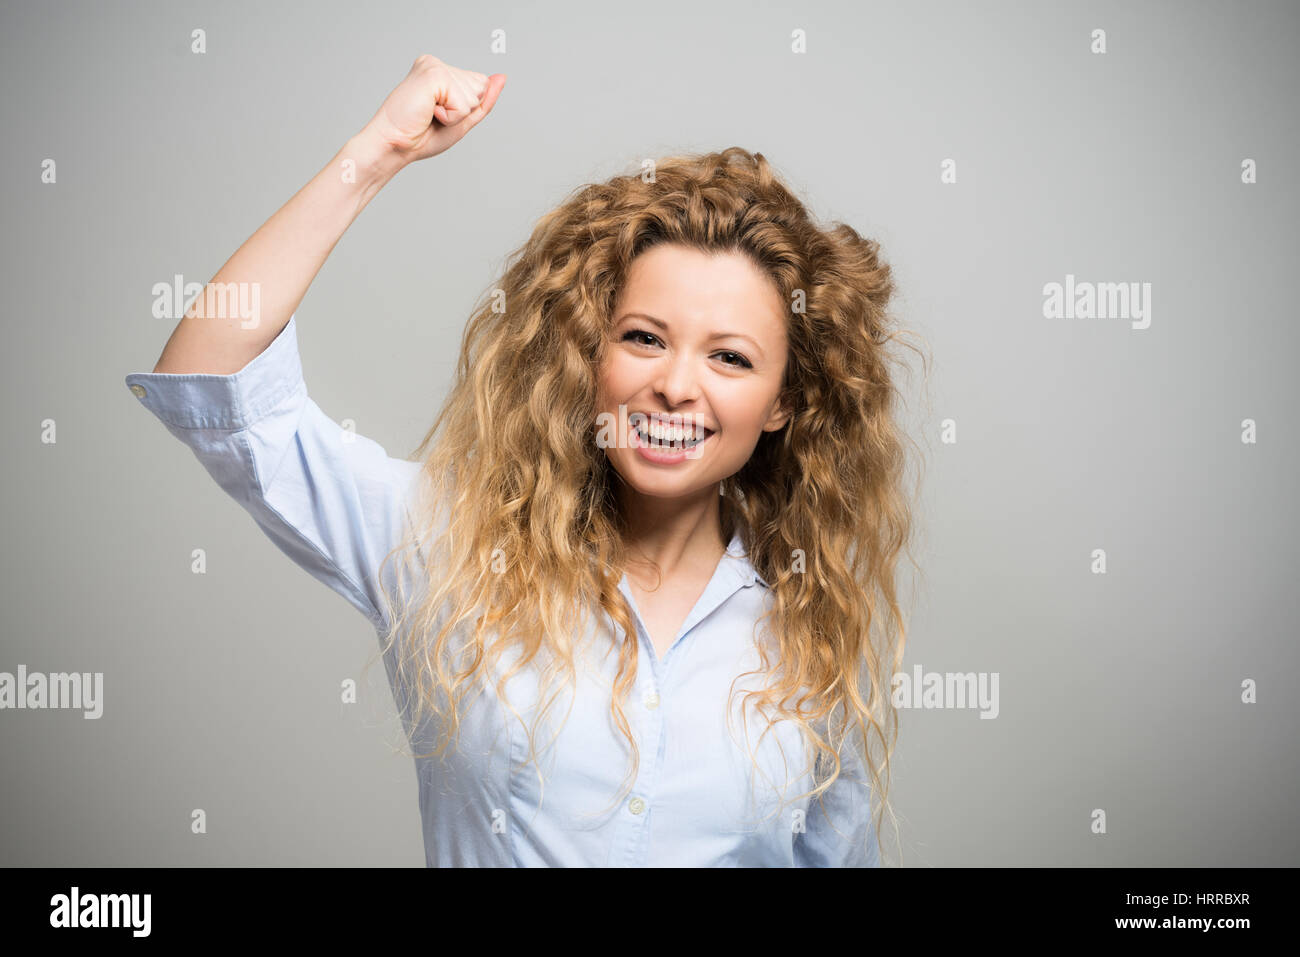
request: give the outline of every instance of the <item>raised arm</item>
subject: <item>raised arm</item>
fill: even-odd
[[[242,369],[276,339],[298,307],[322,265],[348,227],[383,186],[404,166],[447,150],[490,112],[506,81],[503,74],[486,75],[456,68],[423,54],[361,131],[352,137],[324,167],[249,238],[219,270],[174,329],[153,371],[157,373],[229,375]],[[226,304],[239,301],[225,291],[256,288],[257,313],[247,320]]]
[[[453,69],[430,57],[421,57],[363,130],[237,251],[207,286],[236,282],[259,283],[263,310],[255,323],[235,314],[227,319],[206,307],[221,300],[201,297],[175,330],[153,372],[129,373],[124,381],[134,396],[191,450],[224,491],[249,513],[282,552],[361,611],[382,634],[391,625],[381,585],[393,583],[380,568],[386,555],[400,542],[410,517],[409,498],[421,464],[389,456],[382,445],[336,423],[309,396],[299,357],[295,313],[310,283],[343,232],[373,195],[403,166],[446,150],[490,111],[505,79]],[[347,160],[355,160],[355,177],[348,175]]]

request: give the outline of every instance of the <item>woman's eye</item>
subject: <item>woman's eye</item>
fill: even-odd
[[[723,357],[726,364],[741,368],[752,368],[752,364],[741,354],[729,350],[714,354]],[[649,343],[637,343],[645,345],[651,345],[658,342],[657,336],[640,330],[630,330],[621,336],[621,341],[630,341],[641,337],[652,341]]]
[[[723,352],[718,355],[734,357],[738,362],[728,362],[727,364],[737,365],[738,367],[745,368],[751,368],[752,364],[743,356],[734,352]]]

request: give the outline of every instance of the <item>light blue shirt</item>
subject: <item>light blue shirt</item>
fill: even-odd
[[[640,767],[630,792],[613,804],[630,766],[626,741],[609,716],[610,692],[617,670],[617,652],[582,657],[574,694],[563,684],[550,721],[535,734],[545,780],[528,760],[527,725],[532,723],[537,701],[537,670],[526,669],[507,683],[507,697],[518,718],[488,690],[476,697],[463,719],[460,748],[415,760],[427,866],[879,866],[863,764],[852,746],[841,749],[842,774],[819,802],[802,794],[812,788],[811,755],[791,721],[766,724],[748,707],[748,731],[741,713],[744,689],[758,688],[753,675],[737,681],[728,707],[732,680],[760,664],[753,627],[772,601],[769,588],[747,559],[737,534],[662,660],[656,654],[625,578],[619,586],[631,606],[638,633],[638,678],[624,706],[640,748]],[[421,465],[389,456],[380,445],[331,421],[307,394],[298,349],[295,315],[272,343],[236,374],[132,373],[124,379],[138,400],[190,449],[220,486],[247,511],[282,552],[357,608],[383,638],[388,630],[378,577],[381,561],[407,531],[407,504]],[[407,729],[416,755],[430,750],[435,737],[427,721]],[[407,693],[391,659],[385,662],[395,699],[405,715]],[[620,642],[622,631],[601,613]]]

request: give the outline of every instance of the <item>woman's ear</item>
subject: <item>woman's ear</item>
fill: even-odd
[[[776,431],[782,428],[788,421],[790,417],[790,413],[786,409],[783,403],[778,402],[763,427],[764,431]]]

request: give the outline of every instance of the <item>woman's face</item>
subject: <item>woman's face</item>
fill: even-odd
[[[785,304],[773,283],[747,257],[734,253],[712,255],[676,245],[659,244],[637,257],[616,299],[610,342],[598,379],[598,422],[611,427],[597,433],[615,469],[634,490],[649,497],[674,498],[701,493],[737,472],[748,461],[762,433],[782,428],[788,416],[777,405],[787,357]],[[636,429],[658,431],[661,416],[671,425],[693,424],[705,438],[697,445],[671,437],[682,432],[667,432],[672,448],[645,447]]]

